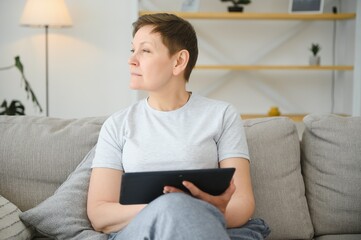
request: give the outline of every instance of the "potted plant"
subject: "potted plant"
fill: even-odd
[[[310,66],[311,65],[320,65],[320,56],[318,54],[321,48],[319,44],[315,43],[312,43],[311,47],[310,48],[310,52],[311,50],[312,54],[309,59]]]
[[[231,1],[233,4],[233,6],[229,6],[228,9],[229,12],[243,12],[243,6],[239,6],[240,4],[245,5],[251,3],[251,0],[220,0],[223,2]]]
[[[21,79],[22,79],[24,85],[24,89],[27,94],[27,98],[29,99],[30,98],[34,105],[36,107],[39,109],[39,113],[43,111],[41,106],[35,94],[26,78],[24,74],[24,68],[19,56],[16,56],[14,60],[16,61],[13,65],[5,67],[0,67],[0,71],[4,70],[8,70],[14,68],[18,69],[21,75]],[[9,103],[5,100],[4,99],[0,106],[0,115],[25,115],[25,108],[23,104],[18,100],[13,100]]]

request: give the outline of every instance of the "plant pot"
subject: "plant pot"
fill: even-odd
[[[243,12],[243,7],[241,6],[230,6],[229,8],[228,6],[228,11],[231,12]]]
[[[309,63],[310,65],[315,66],[320,65],[320,56],[317,56],[311,55],[309,59]]]

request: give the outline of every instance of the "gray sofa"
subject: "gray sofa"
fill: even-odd
[[[256,200],[256,208],[255,217],[261,217],[267,221],[272,231],[268,239],[317,239],[321,240],[346,239],[361,239],[361,117],[341,117],[330,115],[309,115],[304,119],[305,129],[300,142],[295,124],[286,117],[252,119],[244,121],[251,159],[252,178]],[[24,239],[53,237],[57,239],[107,239],[106,235],[93,231],[86,216],[86,199],[91,162],[94,155],[94,149],[100,128],[105,118],[89,118],[68,120],[42,117],[0,116],[0,239]]]

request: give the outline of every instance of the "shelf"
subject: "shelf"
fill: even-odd
[[[279,116],[272,116],[265,114],[242,114],[240,115],[242,119],[242,120],[260,118],[277,117],[287,117],[291,119],[292,121],[297,122],[302,122],[304,117],[308,115],[309,114],[303,113],[305,114],[298,113],[294,113],[296,114],[282,114]],[[350,115],[346,114],[342,114],[332,113],[334,114],[341,117],[350,117]]]
[[[291,119],[292,121],[297,122],[302,122],[303,120],[303,118],[308,114],[283,114],[278,117],[287,117]],[[261,118],[270,117],[274,117],[272,116],[271,116],[263,114],[241,114],[241,118],[244,120],[249,119]]]
[[[233,24],[237,21],[247,20],[247,24],[240,27],[243,27],[258,23],[275,21],[274,23],[276,27],[281,20],[297,23],[300,25],[289,29],[289,33],[284,34],[280,37],[275,38],[273,43],[268,47],[261,49],[265,52],[258,53],[258,58],[254,59],[250,62],[245,62],[246,66],[236,61],[229,61],[223,60],[212,64],[206,63],[198,63],[195,67],[196,71],[205,70],[205,74],[212,74],[215,70],[228,71],[296,71],[287,73],[295,75],[300,71],[306,71],[311,74],[318,74],[322,71],[349,71],[353,71],[353,82],[356,87],[353,93],[353,112],[358,113],[360,108],[360,91],[356,91],[359,81],[359,61],[356,60],[352,65],[333,65],[333,64],[317,66],[310,66],[306,60],[302,65],[291,65],[287,62],[278,64],[271,63],[265,65],[257,61],[267,54],[290,39],[300,31],[304,30],[301,23],[312,23],[312,21],[321,21],[328,24],[335,24],[336,21],[346,22],[351,21],[351,28],[355,29],[355,33],[356,51],[361,41],[356,41],[360,39],[360,32],[359,21],[360,9],[361,4],[357,3],[355,8],[343,13],[294,13],[289,13],[285,10],[284,12],[268,12],[265,7],[263,12],[228,12],[225,10],[210,12],[211,11],[201,12],[161,11],[139,11],[139,15],[151,14],[165,12],[176,15],[182,18],[198,22],[206,20],[209,24],[220,21],[216,27],[227,27],[228,22]],[[284,116],[289,117],[295,121],[302,121],[304,114],[285,114]],[[216,52],[216,48],[212,49],[212,45],[210,41],[204,48],[210,48],[211,57],[223,54],[223,52]],[[245,114],[241,116],[245,119],[259,117],[267,117],[267,114]],[[214,82],[208,89],[215,89],[219,87],[218,82]],[[219,35],[218,37],[225,41],[227,37],[232,37],[232,31],[230,36]],[[206,29],[210,26],[197,25],[197,27]],[[346,25],[342,24],[338,27],[344,29]],[[266,93],[272,91],[272,89],[267,89]],[[349,77],[343,77],[341,75],[341,80]],[[271,74],[271,72],[264,72],[267,74]],[[317,31],[311,33],[314,35]],[[321,35],[324,32],[320,31]]]
[[[333,66],[323,65],[319,66],[297,65],[292,66],[276,65],[198,65],[194,68],[200,70],[328,70],[347,71],[351,71],[353,70],[353,66]]]
[[[180,17],[188,19],[201,19],[218,20],[222,19],[235,20],[239,19],[240,20],[340,20],[355,19],[356,15],[355,13],[340,13],[336,14],[330,13],[317,14],[281,13],[239,13],[217,12],[177,12],[171,11],[170,13],[174,14]],[[158,13],[159,12],[153,11],[140,11],[139,15]]]

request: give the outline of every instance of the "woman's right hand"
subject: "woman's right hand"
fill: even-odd
[[[187,181],[183,181],[183,185],[188,189],[193,197],[200,199],[209,203],[213,205],[219,209],[224,215],[229,202],[232,196],[236,189],[235,185],[232,178],[232,180],[229,186],[226,190],[225,192],[220,195],[216,196],[209,194],[203,191],[196,186],[191,182]],[[183,191],[177,188],[169,186],[165,186],[163,192],[166,193],[179,192],[183,192]]]

